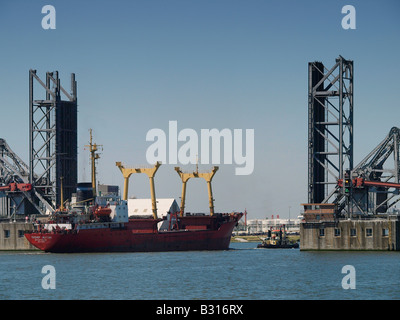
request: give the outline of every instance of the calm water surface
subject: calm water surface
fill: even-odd
[[[289,299],[400,299],[400,252],[304,252],[297,249],[256,249],[256,243],[231,243],[231,250],[223,251],[142,253],[62,254],[53,254],[38,252],[0,252],[0,299],[123,299],[180,299],[239,299],[264,300]],[[42,289],[42,268],[46,265],[53,265],[56,271],[56,289]],[[356,289],[343,290],[342,281],[345,274],[340,273],[344,265],[353,265],[356,271]]]

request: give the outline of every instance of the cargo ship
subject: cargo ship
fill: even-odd
[[[45,252],[64,253],[93,252],[146,252],[169,251],[204,250],[224,250],[229,249],[230,240],[234,228],[244,214],[240,212],[226,213],[214,213],[213,197],[211,189],[211,180],[218,168],[214,166],[211,172],[203,173],[199,172],[196,166],[196,171],[189,173],[183,173],[179,167],[175,168],[182,180],[183,184],[180,210],[176,212],[169,212],[161,218],[157,214],[157,204],[154,185],[154,175],[161,164],[157,162],[153,168],[126,168],[118,161],[116,164],[124,176],[124,194],[122,199],[118,196],[111,197],[97,196],[96,193],[86,196],[86,200],[64,209],[62,193],[61,191],[61,207],[50,215],[46,222],[38,222],[34,224],[34,230],[25,232],[26,239],[35,247]],[[127,196],[128,192],[128,179],[132,173],[147,173],[150,182],[152,209],[152,216],[129,216]],[[190,214],[184,212],[186,189],[186,184],[189,178],[203,178],[207,181],[210,209],[210,214]],[[100,157],[96,154],[96,146],[90,137],[90,146],[92,165],[92,178],[93,188],[95,191],[95,160]]]
[[[142,218],[128,218],[127,202],[122,200],[103,208],[97,207],[88,210],[93,210],[92,214],[56,213],[48,223],[36,223],[34,231],[24,233],[27,240],[37,248],[46,252],[62,253],[85,252],[145,252],[168,251],[203,250],[228,250],[233,229],[242,216],[242,213],[203,215],[190,215],[182,216],[170,213],[164,219]],[[84,219],[84,217],[94,215],[94,219]]]

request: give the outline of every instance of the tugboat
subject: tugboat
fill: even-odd
[[[295,248],[299,248],[299,243],[297,242],[291,242],[287,239],[286,234],[285,225],[283,225],[283,229],[282,231],[282,226],[278,229],[272,230],[272,228],[269,230],[266,238],[262,239],[262,243],[257,245],[257,248],[268,248],[266,249],[275,248],[282,248],[286,249]]]

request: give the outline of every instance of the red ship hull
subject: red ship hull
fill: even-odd
[[[157,231],[157,223],[160,220],[142,219],[131,220],[127,223],[95,224],[93,229],[87,227],[82,229],[54,232],[38,232],[26,233],[25,236],[30,243],[39,249],[47,252],[62,253],[85,252],[145,252],[168,251],[209,250],[224,250],[228,249],[233,229],[243,214],[237,213],[220,222],[212,217],[199,217],[199,219],[191,217],[182,217],[181,220],[186,221],[185,229],[181,228],[177,230],[165,231]]]

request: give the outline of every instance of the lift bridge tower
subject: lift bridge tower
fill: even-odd
[[[332,69],[327,69],[322,62],[309,62],[308,113],[308,203],[304,203],[304,222],[300,225],[301,250],[400,250],[400,211],[395,206],[400,200],[400,128],[392,127],[388,135],[356,166],[353,161],[353,61],[347,60],[340,55]]]
[[[308,99],[308,203],[323,203],[340,201],[345,194],[345,186],[339,191],[336,184],[340,179],[344,180],[347,173],[353,169],[353,61],[347,60],[340,56],[332,68],[327,69],[322,62],[310,62],[308,66],[309,73]]]
[[[308,204],[335,204],[337,216],[348,216],[346,217],[374,215],[390,212],[400,200],[400,128],[393,127],[383,141],[376,147],[356,166],[353,162],[353,62],[339,56],[335,64],[331,69],[327,69],[321,62],[309,62],[309,79],[308,112],[309,117],[308,136]]]
[[[57,209],[61,204],[61,180],[63,180],[63,199],[70,199],[72,194],[76,190],[77,180],[77,84],[75,80],[75,74],[71,74],[71,91],[67,92],[61,85],[58,72],[47,72],[45,82],[37,76],[36,70],[29,70],[29,181],[32,185],[34,194],[39,198],[43,205],[43,211]]]

